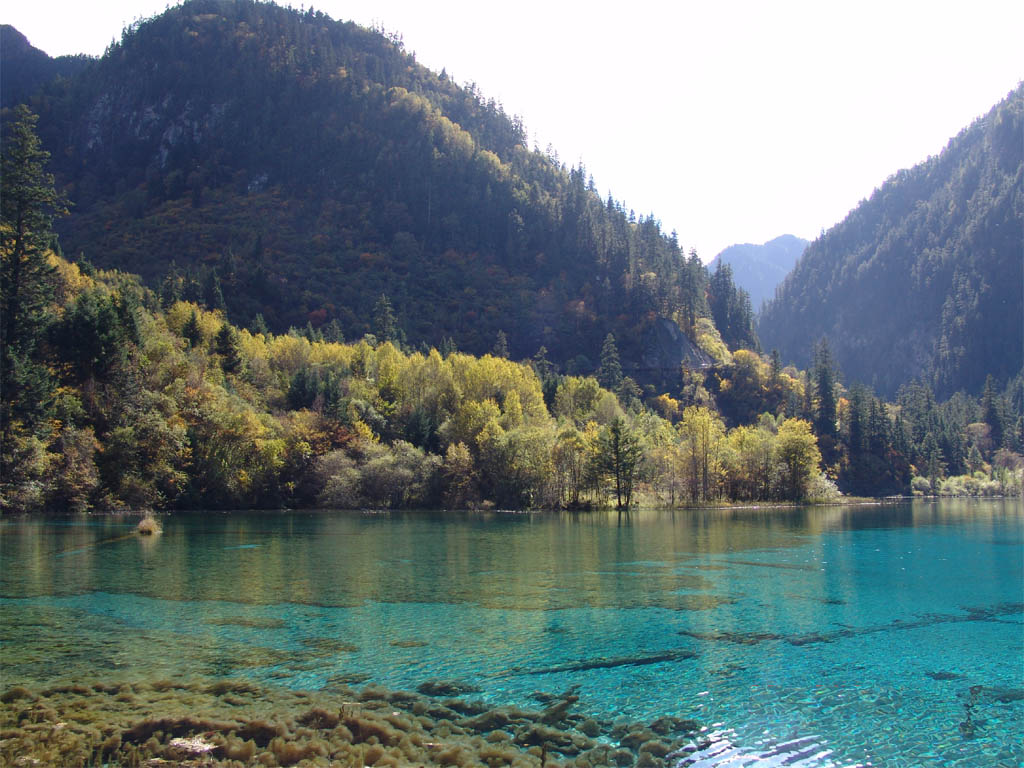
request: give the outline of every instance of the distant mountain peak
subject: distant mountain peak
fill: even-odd
[[[810,242],[790,234],[784,234],[760,245],[748,243],[732,245],[720,252],[709,265],[709,271],[714,272],[721,263],[730,265],[736,285],[747,291],[751,298],[751,304],[755,311],[774,296],[775,287],[782,281],[795,264]]]

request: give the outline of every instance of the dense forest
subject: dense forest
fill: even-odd
[[[8,24],[0,24],[0,107],[10,108],[27,100],[43,84],[62,78],[72,77],[91,63],[92,59],[83,55],[51,57],[44,52],[33,47],[23,34]]]
[[[614,200],[601,201],[583,168],[565,169],[552,153],[527,149],[521,124],[475,91],[419,67],[396,39],[310,13],[243,1],[195,0],[127,30],[102,59],[49,64],[26,43],[4,53],[30,57],[32,104],[4,108],[0,296],[0,502],[5,510],[153,507],[163,508],[480,506],[569,508],[831,499],[839,494],[1019,494],[1024,465],[1024,374],[996,367],[977,388],[947,396],[931,375],[905,379],[882,400],[846,367],[830,335],[809,343],[803,371],[758,340],[749,293],[736,285],[728,262],[710,272],[649,217],[635,217]],[[800,261],[796,274],[814,264],[830,233]],[[203,67],[224,73],[224,83],[201,76]],[[794,276],[781,290],[772,312],[797,283]]]
[[[522,122],[470,85],[462,86],[419,65],[397,37],[335,21],[317,11],[301,12],[251,0],[193,0],[131,27],[98,61],[38,86],[30,99],[60,189],[76,202],[69,217],[57,222],[64,251],[98,266],[138,273],[146,285],[176,298],[202,301],[220,309],[237,326],[281,332],[309,324],[355,340],[370,330],[373,306],[382,293],[390,300],[405,341],[439,347],[446,338],[475,355],[490,351],[501,333],[512,356],[524,359],[543,347],[550,359],[579,373],[593,373],[606,334],[619,338],[625,367],[638,378],[674,368],[683,354],[678,343],[665,355],[655,340],[658,324],[675,323],[692,342],[700,319],[708,317],[706,271],[695,253],[684,254],[674,233],[664,233],[654,215],[639,216],[611,197],[603,198],[584,167],[565,168],[553,150],[530,149]]]
[[[1002,388],[1024,368],[1024,254],[1022,248],[1024,217],[1024,86],[1020,86],[986,115],[952,139],[940,154],[891,178],[839,223],[810,245],[760,317],[759,333],[766,346],[778,348],[784,359],[807,365],[815,343],[827,336],[838,363],[850,380],[861,382],[890,397],[911,380],[923,380],[943,399],[961,390],[981,395],[990,374]]]
[[[793,267],[808,245],[808,241],[792,235],[782,235],[763,244],[738,244],[730,246],[717,255],[708,265],[709,271],[714,272],[720,264],[730,266],[735,285],[747,292],[755,312],[774,296],[775,287],[780,284]]]
[[[691,371],[683,388],[648,398],[623,371],[614,335],[605,337],[596,378],[566,375],[544,356],[513,363],[503,348],[478,358],[447,347],[412,351],[397,338],[395,309],[384,295],[378,298],[371,319],[373,333],[354,343],[332,342],[311,326],[279,335],[236,327],[218,310],[154,293],[132,276],[66,260],[55,253],[51,219],[66,212],[67,203],[44,168],[48,157],[35,135],[36,115],[19,105],[5,123],[2,212],[0,225],[2,345],[0,494],[5,510],[138,507],[427,506],[583,507],[601,505],[712,503],[724,500],[834,499],[834,479],[854,493],[929,491],[984,494],[1020,493],[1024,442],[1024,379],[1018,377],[1005,394],[988,385],[980,402],[961,395],[940,407],[925,384],[905,388],[897,404],[885,404],[861,388],[843,389],[826,343],[820,345],[810,372],[782,367],[779,357],[741,349],[731,352],[716,338],[718,363],[706,371]]]

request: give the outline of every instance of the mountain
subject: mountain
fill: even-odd
[[[453,341],[462,350],[478,354],[492,350],[501,331],[514,358],[534,356],[543,346],[549,359],[571,372],[592,372],[607,333],[615,334],[626,369],[640,370],[645,343],[659,319],[678,324],[692,340],[697,319],[707,316],[707,274],[696,254],[686,255],[653,217],[638,219],[613,199],[602,200],[584,167],[568,169],[551,156],[529,148],[521,120],[507,115],[500,104],[419,65],[396,38],[328,17],[248,0],[192,0],[126,30],[121,40],[70,77],[54,78],[35,87],[30,102],[59,184],[75,204],[70,216],[57,222],[63,252],[96,265],[136,272],[169,303],[178,298],[201,299],[241,325],[255,327],[258,315],[274,331],[308,327],[350,339],[381,330],[373,308],[390,303],[396,320],[391,331],[413,346]]]
[[[83,55],[52,58],[42,51],[33,47],[24,35],[9,24],[0,24],[0,107],[8,108],[24,101],[43,84],[58,78],[71,77],[87,65],[91,59]]]
[[[758,333],[765,348],[777,348],[784,359],[807,366],[815,343],[825,336],[846,380],[871,385],[881,394],[890,395],[915,378],[929,384],[941,398],[961,390],[978,394],[990,374],[1004,384],[1024,367],[1024,114],[1024,86],[1018,86],[1006,99],[951,140],[940,154],[890,178],[841,222],[812,243],[761,314]]]
[[[785,277],[795,264],[810,242],[792,235],[786,234],[760,245],[746,243],[729,246],[717,255],[708,266],[709,272],[714,272],[720,263],[731,265],[733,280],[738,287],[748,291],[753,309],[758,312],[764,302],[769,301],[774,295],[775,288]]]

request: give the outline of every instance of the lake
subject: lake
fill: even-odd
[[[1015,766],[1024,764],[1024,508],[1015,500],[895,503],[880,506],[580,513],[388,512],[189,513],[163,517],[163,535],[143,538],[133,533],[137,515],[0,520],[0,632],[3,686],[40,687],[85,680],[246,679],[263,686],[306,691],[372,684],[410,692],[429,680],[458,681],[489,706],[539,707],[538,700],[577,686],[577,711],[599,719],[649,722],[667,715],[699,721],[704,729],[690,750],[665,760],[677,765],[924,766]]]

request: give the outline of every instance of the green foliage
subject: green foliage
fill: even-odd
[[[125,363],[126,357],[139,341],[137,322],[138,304],[132,293],[112,293],[102,287],[82,292],[51,329],[51,344],[63,362],[70,364],[76,381],[84,382],[91,378],[104,377],[117,367]]]
[[[821,456],[809,423],[802,420],[788,419],[779,426],[777,449],[783,476],[783,484],[786,498],[797,500],[808,497],[812,482],[818,473],[818,468],[821,462]]]
[[[41,148],[35,129],[37,116],[21,104],[3,124],[2,166],[0,170],[0,330],[0,476],[5,482],[15,470],[14,463],[21,447],[16,443],[42,432],[49,409],[52,381],[40,346],[51,322],[50,305],[54,295],[55,271],[48,258],[53,237],[51,229],[52,214],[65,212],[65,201],[55,190],[53,177],[44,170],[50,155]]]
[[[221,365],[225,373],[236,373],[241,365],[241,359],[238,343],[238,333],[233,327],[225,322],[215,338],[215,352],[221,356]]]
[[[888,398],[912,380],[924,380],[944,399],[961,390],[977,395],[990,374],[1001,387],[1024,368],[1024,305],[1020,288],[1024,281],[1024,261],[1021,257],[1021,232],[1024,227],[1024,143],[1024,86],[1019,87],[982,118],[956,136],[940,154],[894,175],[839,223],[811,245],[760,316],[759,333],[766,344],[777,347],[784,358],[805,366],[814,341],[827,335],[838,364],[851,380],[863,381]]]
[[[554,367],[579,374],[591,371],[574,363],[582,350],[596,350],[610,332],[620,341],[625,369],[637,366],[644,336],[656,319],[671,320],[692,336],[698,318],[707,318],[707,273],[696,253],[686,254],[653,216],[638,219],[613,199],[602,200],[583,166],[568,169],[547,153],[529,150],[522,122],[471,86],[462,87],[424,68],[394,40],[355,25],[262,2],[193,0],[130,27],[101,59],[36,91],[46,143],[58,161],[58,176],[79,205],[60,233],[68,253],[82,253],[99,266],[130,270],[159,291],[165,310],[178,301],[201,303],[241,326],[263,316],[268,329],[308,328],[318,333],[333,323],[332,340],[363,338],[445,349],[445,340],[478,356],[492,350],[499,331],[506,332],[508,356],[522,360],[544,345]],[[386,293],[394,315],[375,310]],[[661,371],[631,374],[642,384]]]
[[[609,333],[604,340],[600,355],[600,366],[597,372],[597,379],[601,386],[610,390],[615,390],[621,384],[623,376],[622,369],[617,346],[613,335]]]
[[[714,324],[710,318],[701,317],[695,323],[695,340],[699,347],[712,358],[717,365],[728,365],[731,361],[731,355]]]
[[[193,303],[178,301],[163,312],[157,299],[121,273],[94,271],[89,274],[55,257],[52,312],[58,319],[49,349],[55,373],[46,395],[55,405],[48,432],[39,435],[17,434],[10,447],[12,470],[5,483],[4,500],[9,509],[124,507],[254,508],[296,505],[405,507],[430,505],[533,507],[602,505],[610,495],[621,508],[634,504],[638,488],[668,487],[658,473],[677,471],[655,457],[684,450],[668,422],[643,407],[636,388],[621,396],[633,401],[627,413],[618,397],[589,377],[537,376],[538,361],[518,363],[500,357],[403,351],[389,342],[341,344],[301,334],[254,334]],[[719,499],[727,487],[723,460],[716,459],[699,500]],[[722,456],[724,431],[711,415],[714,453]],[[544,389],[550,384],[550,411]]]
[[[725,262],[719,262],[709,281],[708,294],[708,302],[712,317],[724,343],[732,350],[745,349],[760,351],[760,346],[755,329],[753,312],[749,295],[743,288],[737,288],[733,281],[731,265]]]
[[[630,429],[621,418],[616,418],[602,430],[599,437],[598,452],[596,457],[598,470],[609,478],[612,484],[618,509],[629,508],[632,502],[633,490],[643,453],[638,436]]]
[[[544,365],[544,354],[527,364],[488,355],[404,351],[391,344],[341,344],[301,334],[254,334],[193,303],[177,302],[164,312],[155,298],[119,273],[93,271],[91,275],[55,257],[52,313],[58,333],[46,344],[53,372],[46,396],[54,405],[46,433],[15,435],[3,499],[9,509],[118,507],[422,506],[574,507],[659,503],[827,499],[836,494],[833,478],[848,493],[904,492],[916,473],[915,489],[946,493],[1017,493],[1021,465],[1021,381],[978,400],[963,395],[939,405],[926,385],[908,386],[894,405],[881,402],[862,386],[845,390],[832,378],[836,407],[831,479],[822,476],[819,442],[808,421],[790,417],[789,407],[802,399],[805,376],[745,349],[731,355],[731,364],[707,372],[724,412],[686,401],[687,390],[640,399],[637,390],[609,392],[592,377],[559,376]],[[986,417],[1005,425],[998,445]]]
[[[747,290],[753,310],[758,312],[763,304],[772,299],[775,287],[785,278],[808,245],[808,241],[791,235],[783,235],[761,245],[745,244],[730,246],[716,256],[708,266],[709,271],[713,274],[720,264],[728,264],[732,270],[732,276],[737,288]]]
[[[491,353],[496,357],[507,359],[509,357],[508,338],[502,329],[497,332],[495,343]]]
[[[382,294],[378,299],[373,311],[373,333],[378,341],[398,343],[403,335],[398,328],[397,322],[391,302],[386,295]]]

